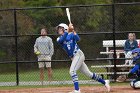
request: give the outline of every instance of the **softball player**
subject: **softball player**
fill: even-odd
[[[51,61],[51,58],[54,52],[54,49],[52,39],[50,37],[46,36],[47,34],[47,29],[43,29],[45,28],[41,29],[41,35],[43,36],[38,37],[36,40],[34,47],[34,52],[37,56],[38,57],[38,61]],[[44,67],[45,65],[48,71],[48,78],[50,82],[52,78],[52,75],[51,62],[38,62],[38,63],[40,70],[40,79],[42,82],[43,85],[44,75]]]
[[[74,85],[75,90],[72,92],[69,93],[81,93],[79,88],[78,77],[76,72],[78,71],[76,70],[79,70],[84,74],[92,79],[94,79],[103,84],[104,84],[107,89],[107,91],[111,91],[110,90],[109,80],[104,80],[99,76],[95,73],[90,72],[87,66],[84,61],[85,61],[85,57],[83,52],[82,52],[77,44],[77,43],[80,39],[80,38],[76,32],[75,33],[74,28],[72,24],[69,24],[69,28],[66,24],[62,23],[57,26],[57,31],[60,36],[57,39],[57,41],[63,48],[67,53],[69,57],[70,57],[72,61],[70,69],[70,74],[72,78]]]
[[[128,78],[129,78],[135,74],[136,74],[137,78],[133,81],[132,80],[133,84],[134,84],[138,82],[139,80],[140,82],[140,48],[135,48],[137,49],[132,50],[133,62],[134,64],[135,62],[135,67],[134,65],[133,70],[132,68],[127,76],[125,75],[121,76],[119,80],[117,81],[122,82],[123,82]],[[139,87],[140,89],[140,85],[139,83]]]

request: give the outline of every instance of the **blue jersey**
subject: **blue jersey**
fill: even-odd
[[[78,51],[79,47],[77,44],[77,41],[81,40],[80,39],[77,33],[75,36],[74,33],[72,33],[64,32],[64,35],[61,35],[61,36],[57,38],[57,42],[61,45],[66,52],[67,52],[68,56],[72,58],[76,53]]]
[[[126,40],[125,43],[124,48],[125,52],[131,51],[136,48],[138,48],[138,43],[135,39],[132,43],[131,45],[130,40]]]

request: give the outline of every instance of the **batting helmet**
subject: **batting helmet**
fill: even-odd
[[[133,57],[133,61],[135,61],[140,58],[140,48],[137,48],[132,50],[132,54],[137,53],[138,53],[137,56]]]
[[[68,30],[68,26],[64,23],[60,23],[57,27],[58,28],[59,27],[63,27],[65,29],[63,30]]]

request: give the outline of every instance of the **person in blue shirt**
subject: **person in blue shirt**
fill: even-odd
[[[71,59],[72,61],[70,68],[70,74],[72,78],[74,85],[74,89],[75,87],[74,91],[68,93],[81,93],[79,87],[78,79],[77,70],[79,70],[84,74],[92,79],[94,79],[103,84],[104,84],[107,89],[107,91],[111,91],[110,90],[109,80],[103,80],[100,76],[95,73],[92,73],[88,68],[84,61],[85,61],[85,57],[83,52],[80,49],[77,43],[80,39],[79,35],[78,35],[74,29],[73,25],[71,24],[69,24],[69,28],[66,24],[62,23],[58,25],[57,28],[57,33],[60,35],[57,39],[57,41],[62,47],[66,52]]]
[[[132,52],[131,51],[136,48],[138,48],[138,41],[137,43],[135,33],[129,33],[128,36],[128,38],[125,42],[124,48],[125,54],[125,58],[132,58]],[[129,64],[130,65],[131,65],[133,61],[129,59],[125,60],[125,65]]]

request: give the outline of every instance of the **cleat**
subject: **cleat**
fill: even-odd
[[[76,90],[73,91],[68,93],[81,93],[81,91],[79,89],[78,91]]]

